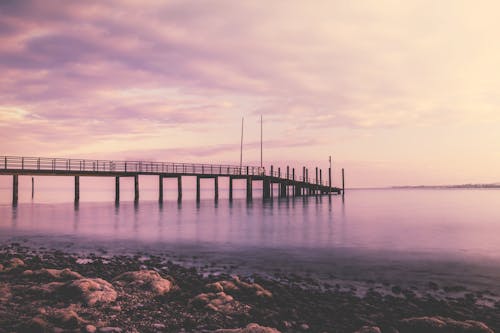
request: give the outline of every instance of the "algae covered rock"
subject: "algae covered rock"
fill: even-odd
[[[149,290],[157,295],[163,295],[167,293],[171,290],[173,285],[171,281],[162,277],[158,272],[150,270],[143,270],[139,271],[126,272],[120,275],[112,281],[122,284],[133,286],[138,286],[145,289]]]

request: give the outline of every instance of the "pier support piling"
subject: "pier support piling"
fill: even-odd
[[[267,199],[270,198],[270,181],[267,179],[263,179],[263,199]]]
[[[246,196],[247,201],[251,201],[252,199],[252,179],[251,177],[247,177]]]
[[[229,179],[229,200],[232,201],[233,199],[233,177],[230,176]]]
[[[13,189],[12,202],[13,206],[17,206],[18,202],[18,175],[13,175]]]
[[[214,188],[215,194],[214,198],[216,202],[217,200],[218,202],[219,194],[218,177],[216,175],[214,178]]]
[[[34,197],[34,177],[32,177],[31,179],[32,183],[31,181],[32,186],[32,190],[31,194],[32,200]]]
[[[74,181],[75,181],[75,185],[74,190],[75,191],[74,196],[74,202],[77,203],[79,202],[80,196],[80,189],[79,191],[80,186],[79,186],[80,184],[79,179],[80,181],[80,176],[75,176]]]
[[[198,175],[196,178],[196,201],[200,201],[200,178]]]
[[[139,200],[139,177],[140,176],[136,175],[134,177],[134,202],[136,202],[136,204]]]
[[[120,177],[116,176],[118,177],[115,177],[115,203],[119,203],[120,199]]]
[[[161,175],[159,175],[159,202],[162,203],[163,201],[163,176]]]
[[[181,202],[182,200],[182,176],[178,176],[177,179],[178,196],[178,202]]]

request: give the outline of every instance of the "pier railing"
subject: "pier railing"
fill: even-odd
[[[209,164],[185,163],[146,161],[126,161],[104,160],[78,159],[54,158],[32,157],[6,156],[0,156],[0,170],[45,171],[57,173],[58,172],[112,173],[125,173],[156,174],[162,173],[169,174],[217,175],[268,176],[280,179],[310,183],[325,186],[329,185],[324,181],[310,177],[299,176],[293,177],[291,173],[270,170],[267,174],[265,168],[256,166],[244,166]]]

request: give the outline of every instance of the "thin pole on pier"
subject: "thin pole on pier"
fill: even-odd
[[[332,165],[331,156],[329,156],[329,186],[331,189],[331,171]],[[330,188],[329,191],[331,190]]]
[[[243,140],[244,123],[244,117],[242,117],[241,130],[241,134],[240,151],[240,172],[241,174],[242,162],[242,156]]]
[[[318,184],[318,167],[316,167],[315,170],[315,184]]]
[[[260,121],[261,125],[260,140],[260,166],[262,169],[263,165],[263,119],[261,114]]]
[[[34,197],[34,177],[31,178],[32,190],[31,192],[32,196],[32,200]]]

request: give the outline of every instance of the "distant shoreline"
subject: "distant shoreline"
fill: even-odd
[[[500,189],[500,183],[496,183],[492,184],[471,184],[449,185],[409,185],[399,186],[377,187],[366,187],[350,188],[346,188],[346,190],[376,190],[399,189]]]

